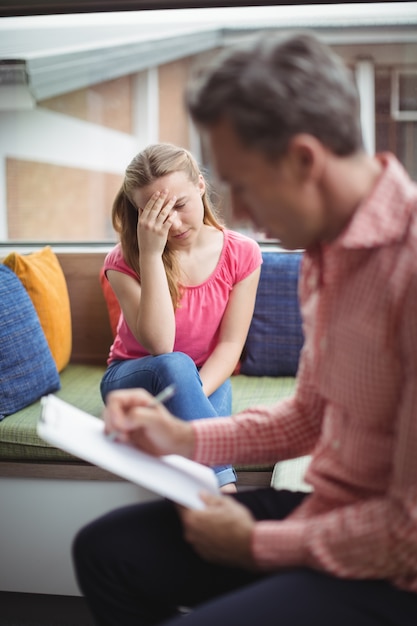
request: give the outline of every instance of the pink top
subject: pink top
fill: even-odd
[[[220,326],[233,287],[252,273],[262,262],[260,248],[254,240],[234,231],[224,230],[224,245],[217,266],[208,279],[199,285],[185,288],[181,302],[175,313],[176,325],[176,334],[174,350],[188,354],[199,367],[203,365],[214,349],[218,341]],[[110,350],[108,361],[139,358],[150,354],[134,337],[121,313],[115,340]],[[114,270],[127,274],[139,281],[137,275],[124,261],[119,243],[105,258],[104,270]]]
[[[295,395],[269,408],[256,407],[231,418],[192,421],[196,436],[195,459],[205,464],[272,462],[311,453],[313,458],[305,477],[314,490],[286,520],[257,522],[253,536],[253,554],[260,567],[267,570],[289,567],[308,566],[341,577],[361,579],[389,579],[395,586],[417,592],[417,187],[392,155],[380,155],[385,170],[369,198],[360,205],[349,225],[337,240],[319,250],[306,252],[303,260],[300,293],[305,335]]]

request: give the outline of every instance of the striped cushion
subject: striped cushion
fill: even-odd
[[[59,375],[36,311],[26,291],[21,282],[14,272],[4,265],[0,264],[0,379],[1,383],[0,406],[0,420],[9,415],[27,406],[45,394],[58,390],[60,383]]]
[[[302,324],[298,299],[298,278],[302,253],[289,253],[263,252],[263,261],[254,312],[243,354],[240,373],[251,376],[295,376],[297,371],[300,352],[303,344]]]

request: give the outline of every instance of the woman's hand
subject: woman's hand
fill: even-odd
[[[128,389],[110,392],[106,399],[106,407],[103,414],[105,422],[105,432],[115,434],[117,440],[132,444],[143,451],[155,456],[159,456],[167,454],[179,454],[188,458],[192,456],[194,445],[194,434],[191,424],[172,416],[162,404],[154,402],[154,397],[143,389]]]
[[[167,189],[162,192],[157,191],[153,194],[143,209],[138,209],[139,214],[137,228],[137,234],[139,247],[141,254],[145,253],[157,253],[162,255],[167,241],[169,230],[174,222],[178,213],[173,209],[177,200],[175,196],[169,198],[169,193]]]

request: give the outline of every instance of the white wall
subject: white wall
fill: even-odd
[[[159,133],[159,91],[158,68],[156,67],[137,74],[134,81],[133,109],[134,131],[138,146],[145,146],[151,143],[158,141]],[[134,156],[132,152],[131,158]]]
[[[127,482],[105,481],[0,478],[0,591],[5,591],[62,595],[80,595],[75,579],[71,557],[71,546],[77,531],[85,524],[108,511],[129,504],[155,499],[155,495],[145,489]]]
[[[10,111],[0,111],[0,241],[7,241],[7,207],[6,162],[7,157],[118,174],[122,174],[134,155],[147,144],[158,140],[158,92],[157,69],[152,69],[137,75],[133,106],[135,121],[135,128],[133,136],[42,108]]]
[[[364,144],[365,149],[368,154],[374,155],[375,151],[375,85],[375,71],[373,59],[364,59],[357,62],[355,70],[356,81],[360,97],[360,113]]]

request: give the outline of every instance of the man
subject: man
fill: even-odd
[[[180,624],[181,617],[174,617],[178,606],[194,607],[186,618],[188,626],[275,626],[416,625],[417,614],[417,189],[393,155],[369,156],[362,147],[357,94],[349,72],[338,58],[315,38],[303,33],[284,37],[265,37],[227,52],[193,82],[187,95],[190,112],[206,138],[218,176],[229,185],[235,214],[247,216],[288,249],[305,248],[300,281],[300,295],[305,337],[295,395],[269,408],[253,408],[231,418],[208,419],[185,424],[160,407],[150,406],[150,396],[142,390],[120,391],[110,397],[106,412],[107,428],[121,433],[119,438],[153,454],[179,453],[205,464],[267,462],[311,453],[313,457],[305,478],[314,488],[310,495],[261,489],[224,497],[201,495],[207,507],[200,511],[180,509],[165,501],[118,510],[81,531],[74,547],[79,582],[99,625]]]

